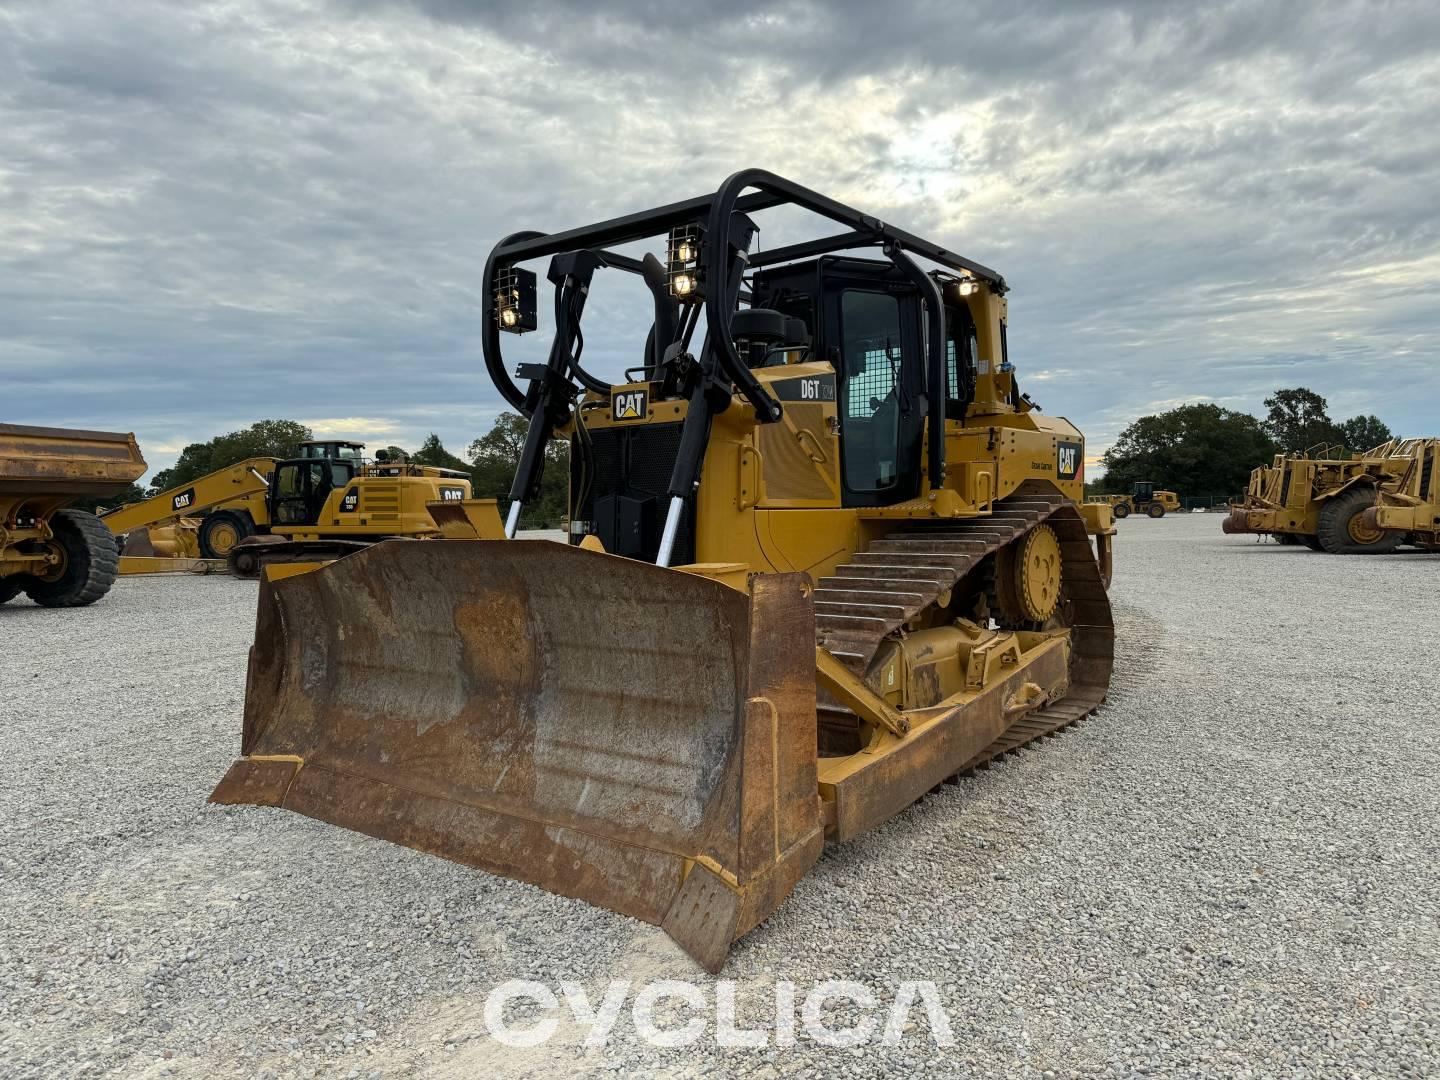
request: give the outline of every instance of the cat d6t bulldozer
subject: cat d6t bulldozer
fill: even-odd
[[[530,419],[504,527],[494,504],[468,500],[433,507],[448,540],[385,542],[312,571],[262,580],[239,758],[211,796],[215,802],[275,805],[503,874],[659,925],[708,970],[719,970],[732,943],[772,913],[831,841],[843,841],[882,823],[946,780],[1086,717],[1104,700],[1112,669],[1113,627],[1105,583],[1113,528],[1107,506],[1082,506],[1084,437],[1065,419],[1043,413],[1019,388],[1007,344],[1006,282],[997,271],[772,174],[751,170],[731,176],[716,193],[566,232],[514,232],[492,250],[484,271],[486,369],[503,398]],[[580,325],[600,272],[645,288],[653,314],[633,335],[633,367],[617,381],[593,371]],[[536,495],[549,441],[570,443],[568,543],[513,539],[522,504]],[[500,341],[538,326],[536,260],[548,260],[554,333],[545,361],[508,366]],[[756,216],[807,211],[832,229],[756,252]],[[641,258],[616,249],[653,244]]]

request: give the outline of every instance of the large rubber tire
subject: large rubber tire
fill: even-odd
[[[3,605],[23,591],[23,575],[13,575],[0,581],[0,605]]]
[[[1130,512],[1129,508],[1123,503],[1118,503],[1113,508],[1113,516],[1117,519],[1123,519],[1129,516]]]
[[[27,595],[37,604],[47,607],[75,607],[89,605],[102,597],[109,591],[117,576],[118,555],[113,534],[95,515],[81,511],[68,509],[55,512],[49,523],[55,542],[64,552],[65,564],[58,576],[51,581],[29,576],[25,588]]]
[[[1165,508],[1162,504],[1158,503],[1151,503],[1147,508],[1146,512],[1147,516],[1153,519],[1163,518],[1166,512]]]
[[[1375,491],[1367,486],[1358,486],[1341,493],[1324,506],[1319,514],[1318,533],[1319,543],[1325,551],[1334,554],[1381,554],[1393,552],[1401,543],[1404,534],[1375,529],[1367,531],[1360,518],[1375,502]]]
[[[231,511],[218,511],[207,516],[199,527],[197,540],[202,557],[209,559],[226,559],[233,548],[243,540],[255,534],[255,525],[247,513]]]

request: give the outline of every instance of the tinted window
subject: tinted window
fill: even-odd
[[[903,385],[899,382],[902,369],[900,307],[898,300],[889,294],[847,290],[841,297],[844,372],[842,398],[844,433],[843,455],[847,486],[853,491],[876,491],[893,486],[896,481]]]

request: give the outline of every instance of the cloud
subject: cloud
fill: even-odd
[[[1219,3],[763,3],[468,4],[455,0],[226,0],[182,7],[150,0],[105,7],[58,0],[0,9],[0,382],[5,420],[137,430],[150,456],[267,417],[350,417],[366,435],[415,446],[431,430],[459,451],[502,410],[479,359],[479,270],[492,243],[514,228],[559,229],[711,189],[733,169],[760,164],[925,234],[1003,271],[1010,282],[1013,359],[1043,385],[1042,403],[1079,423],[1095,451],[1154,403],[1209,400],[1253,411],[1275,386],[1305,384],[1330,398],[1335,413],[1375,412],[1401,431],[1429,430],[1438,394],[1440,126],[1440,23],[1427,3]],[[599,284],[587,318],[587,353],[613,371],[634,363],[643,342],[645,300]],[[765,226],[764,245],[784,242],[785,223]]]

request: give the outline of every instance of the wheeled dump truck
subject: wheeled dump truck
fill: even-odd
[[[143,475],[147,467],[133,434],[0,424],[0,604],[23,593],[36,603],[48,607],[73,607],[91,604],[109,592],[116,576],[118,549],[113,535],[93,514],[67,507],[75,499],[119,495]]]

